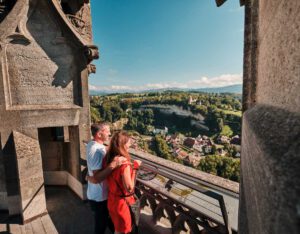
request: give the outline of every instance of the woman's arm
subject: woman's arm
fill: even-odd
[[[124,173],[122,177],[123,183],[123,184],[125,188],[128,192],[133,192],[135,185],[135,181],[137,169],[138,169],[142,161],[136,160],[134,161],[134,165],[132,173],[129,172],[131,172],[130,168],[130,164],[129,166],[128,164],[124,170]]]

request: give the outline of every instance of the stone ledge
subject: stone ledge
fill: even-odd
[[[86,191],[85,193],[86,187],[85,189],[86,186],[84,185],[69,173],[66,171],[44,171],[44,175],[45,185],[52,185],[67,186],[74,192],[83,200],[86,200]]]
[[[141,151],[130,149],[131,154],[141,158],[142,159],[144,158],[164,167],[166,167],[173,170],[181,172],[189,176],[193,177],[211,185],[219,187],[234,193],[239,194],[239,183],[213,175],[197,170],[193,168],[182,165],[162,158]]]
[[[75,105],[47,105],[41,104],[39,105],[16,105],[8,106],[7,109],[8,111],[12,111],[17,110],[15,111],[22,110],[33,110],[31,111],[40,110],[71,110],[73,109],[78,110],[82,108],[82,107],[79,106],[74,104]]]

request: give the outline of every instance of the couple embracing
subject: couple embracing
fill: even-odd
[[[108,140],[110,135],[110,126],[106,123],[101,123],[99,124],[92,124],[91,129],[93,140],[88,143],[87,148],[88,183],[87,196],[91,207],[94,213],[95,221],[95,234],[104,234],[107,227],[111,230],[112,233],[130,233],[132,230],[132,222],[129,205],[135,203],[134,192],[136,173],[142,161],[136,160],[131,164],[129,152],[128,151],[131,144],[131,140],[128,134],[123,131],[118,132],[114,134],[107,150],[103,143]]]

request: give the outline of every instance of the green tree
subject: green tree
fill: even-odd
[[[92,123],[96,123],[101,121],[102,120],[99,112],[97,108],[91,106],[90,108],[91,120]]]
[[[215,144],[213,144],[211,149],[211,153],[214,154],[216,154],[217,150],[217,148]]]
[[[221,131],[222,130],[224,125],[223,120],[222,118],[217,118],[218,127],[218,131]]]
[[[156,135],[154,138],[154,142],[155,150],[158,156],[163,158],[166,159],[171,159],[172,157],[169,152],[169,147],[166,142],[162,137],[161,135]]]
[[[123,115],[123,109],[118,105],[112,105],[110,109],[112,113],[112,118],[113,122],[114,122],[120,119]]]
[[[146,109],[144,112],[143,116],[144,118],[144,123],[147,124],[152,124],[154,121],[154,113],[152,109]]]
[[[211,155],[212,156],[207,156],[203,159],[200,162],[198,169],[218,176],[238,182],[240,181],[240,160],[238,159],[234,159],[230,157],[225,157],[221,156]]]

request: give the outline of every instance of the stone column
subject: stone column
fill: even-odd
[[[86,196],[82,182],[82,174],[80,169],[82,161],[81,156],[81,145],[83,144],[81,141],[79,130],[79,126],[69,126],[69,141],[70,139],[69,148],[69,154],[67,159],[66,160],[66,167],[68,174],[68,179],[67,183],[70,188],[82,199],[85,199]]]
[[[20,195],[18,183],[19,183],[18,178],[18,174],[16,160],[15,148],[14,144],[13,135],[11,131],[2,131],[1,134],[2,151],[3,157],[5,176],[4,175],[5,180],[7,195],[7,202],[8,210],[10,215],[19,215],[21,212],[20,199]]]
[[[4,211],[8,210],[7,197],[6,184],[5,177],[4,162],[4,158],[2,149],[1,138],[1,133],[0,135],[0,211]]]
[[[8,194],[8,201],[11,197],[12,202],[9,202],[9,207],[10,215],[14,214],[18,211],[21,215],[24,222],[28,221],[47,212],[46,207],[43,172],[42,165],[41,153],[39,145],[37,128],[36,129],[23,131],[13,131],[10,135],[6,144],[3,149],[6,163],[5,164],[6,177]],[[16,206],[20,206],[12,209],[11,205]]]

